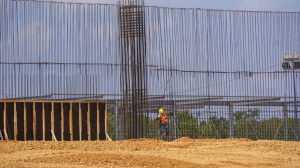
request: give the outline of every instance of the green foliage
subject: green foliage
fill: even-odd
[[[286,120],[279,118],[271,118],[269,119],[260,121],[257,124],[259,139],[271,139],[292,140],[296,140],[295,135],[294,128],[295,130],[295,119],[293,118],[287,118],[287,120]]]
[[[107,119],[107,125],[108,129],[107,130],[110,137],[110,139],[111,137],[114,141],[116,137],[115,132],[115,117],[114,113],[113,113],[109,111],[108,110],[107,116],[108,114]]]
[[[234,112],[233,116],[234,118],[233,124],[234,132],[234,137],[238,138],[261,139],[279,139],[296,140],[294,131],[295,127],[295,121],[292,117],[285,120],[281,118],[259,118],[261,112],[257,109],[251,109],[247,110]],[[177,113],[169,112],[167,113],[169,120],[169,137],[175,137],[175,131],[177,132],[177,136],[182,137],[186,136],[192,138],[229,138],[229,120],[223,117],[218,117],[214,116],[210,118],[206,121],[199,122],[196,117],[192,115],[189,111],[182,111]],[[158,138],[160,125],[160,120],[156,120],[156,118],[143,115],[140,119],[142,123],[142,130],[140,127],[139,131],[143,131],[144,137],[151,138]],[[113,112],[108,111],[108,132],[111,138],[115,140],[115,117]],[[125,131],[129,129],[129,117],[125,115],[125,125],[127,125],[125,129],[123,128],[119,131]],[[124,133],[127,135],[127,132]]]
[[[156,119],[143,115],[139,117],[140,122],[136,127],[138,130],[143,132],[144,137],[150,138],[154,138],[158,135],[159,131],[159,126]],[[107,130],[110,137],[111,138],[114,140],[116,139],[116,135],[115,118],[115,112],[113,108],[109,108],[108,110],[107,123]],[[124,118],[125,124],[124,122],[125,128],[119,128],[120,133],[123,132],[123,134],[126,136],[124,137],[128,137],[130,132],[130,125],[132,124],[130,120],[129,114],[126,114]],[[117,123],[120,124],[122,123]]]
[[[159,133],[159,124],[160,124],[159,120],[156,120],[156,118],[152,118],[144,115],[143,117],[142,115],[143,128],[143,132],[145,137],[150,138],[155,138]]]
[[[250,109],[246,111],[238,111],[233,114],[233,116],[234,116],[236,120],[249,119],[253,119],[258,116],[259,116],[260,113],[258,109]]]
[[[233,114],[233,115],[235,119],[235,129],[234,133],[235,137],[239,138],[243,138],[258,139],[257,126],[257,121],[255,120],[260,114],[259,110],[257,109],[250,109],[246,111],[238,111]]]
[[[197,119],[191,115],[188,111],[182,111],[177,114],[177,129],[178,129],[181,136],[185,136],[189,137],[194,138],[198,135],[196,135],[196,130],[198,125],[197,123]]]
[[[212,132],[213,132],[212,134],[214,138],[226,138],[228,137],[229,127],[229,121],[224,118],[225,117],[221,117],[219,118],[214,116],[210,118],[208,123],[210,124],[212,129],[213,129]]]

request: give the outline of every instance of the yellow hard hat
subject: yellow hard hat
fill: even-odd
[[[165,112],[164,111],[161,107],[159,110],[160,115],[161,114]]]

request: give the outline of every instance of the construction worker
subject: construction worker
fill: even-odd
[[[168,120],[167,116],[164,111],[164,109],[160,108],[159,111],[158,119],[160,120],[160,135],[169,135],[168,134]],[[164,134],[164,130],[165,130],[165,134]]]

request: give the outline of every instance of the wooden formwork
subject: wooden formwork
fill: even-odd
[[[5,139],[22,141],[33,140],[52,141],[50,140],[67,141],[98,140],[105,140],[107,133],[107,105],[105,102],[91,101],[48,101],[8,100],[0,100],[0,130]]]

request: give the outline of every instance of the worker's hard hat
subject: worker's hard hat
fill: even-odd
[[[165,112],[164,111],[161,107],[159,110],[160,115],[161,114]]]

